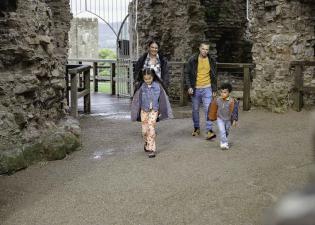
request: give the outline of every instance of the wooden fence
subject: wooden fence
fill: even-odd
[[[217,63],[217,72],[226,69],[238,69],[238,68],[243,70],[243,110],[246,111],[250,110],[251,105],[250,98],[251,78],[251,70],[254,66],[254,64],[246,63]],[[180,99],[180,105],[186,105],[187,103],[187,92],[185,89],[185,83],[183,75],[182,77]],[[182,63],[183,65],[184,67],[184,63]],[[171,61],[170,64],[172,63]]]
[[[73,62],[80,64],[84,63],[85,64],[91,64],[91,66],[93,70],[93,77],[91,77],[92,82],[93,80],[94,92],[98,92],[98,86],[99,82],[110,82],[111,86],[111,93],[112,95],[116,95],[116,60],[114,59],[83,59],[79,58],[77,59],[68,59],[68,61]],[[103,76],[99,74],[100,70],[107,70],[109,74],[109,76]]]
[[[94,91],[97,92],[98,90],[98,83],[101,81],[106,81],[111,83],[111,94],[116,96],[116,88],[115,90],[116,84],[116,60],[94,59],[68,59],[68,61],[73,61],[82,64],[82,62],[91,64],[91,68],[93,68],[93,77],[89,78],[94,82]],[[220,71],[226,69],[238,69],[236,68],[242,69],[243,77],[243,110],[245,111],[250,110],[250,93],[251,83],[250,72],[254,65],[249,63],[217,63],[217,70]],[[185,62],[176,61],[172,61],[168,63],[171,65],[177,65],[181,66],[181,70],[182,76],[181,75],[180,94],[179,92],[180,98],[180,105],[187,105],[187,92],[185,89],[184,79],[183,72]],[[105,69],[110,69],[110,75],[107,79],[99,75],[99,69]],[[110,64],[110,66],[99,65],[106,63]],[[132,60],[131,63],[135,63]]]
[[[315,61],[292,61],[290,66],[294,68],[294,86],[293,91],[294,93],[293,102],[294,100],[293,107],[296,111],[301,111],[301,110],[303,106],[303,94],[306,92],[314,92],[315,94],[315,87],[304,87],[304,78],[303,73],[305,66],[315,66]]]
[[[90,113],[91,109],[90,85],[90,68],[92,68],[88,65],[78,65],[68,64],[66,67],[66,77],[65,75],[67,91],[66,92],[66,96],[68,104],[71,102],[70,107],[70,114],[74,117],[78,117],[78,98],[83,97],[84,97],[84,112],[86,113]],[[69,94],[69,89],[70,91],[70,97]]]

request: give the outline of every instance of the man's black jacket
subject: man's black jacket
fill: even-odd
[[[187,87],[187,88],[191,88],[195,89],[196,85],[197,71],[198,65],[198,61],[199,53],[198,53],[191,56],[185,66],[184,73],[185,83]],[[216,92],[217,90],[217,83],[216,64],[216,60],[208,55],[209,62],[210,66],[210,71],[211,87],[213,92]]]

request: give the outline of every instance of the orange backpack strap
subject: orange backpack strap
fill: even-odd
[[[217,120],[217,111],[218,109],[217,100],[214,96],[214,99],[213,97],[210,106],[209,104],[208,113],[208,120],[213,121]]]
[[[235,99],[231,97],[230,98],[230,102],[229,109],[230,113],[232,113],[234,109],[235,101]]]

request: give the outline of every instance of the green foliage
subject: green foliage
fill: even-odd
[[[116,53],[109,49],[100,49],[99,52],[99,58],[104,59],[115,59],[117,58]]]
[[[100,49],[99,52],[99,58],[104,59],[115,59],[117,58],[116,53],[109,49],[107,49],[103,48],[105,49]],[[107,68],[102,68],[104,69],[100,69],[99,74],[101,76],[110,76],[110,70]],[[108,63],[99,63],[99,66],[110,66],[110,64]]]

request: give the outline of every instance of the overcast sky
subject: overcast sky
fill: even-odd
[[[107,23],[122,22],[128,13],[128,4],[133,0],[70,0],[70,4],[72,13],[73,13],[74,17],[92,17],[94,16],[90,13],[89,13],[85,11],[89,11],[96,14],[106,20]]]

